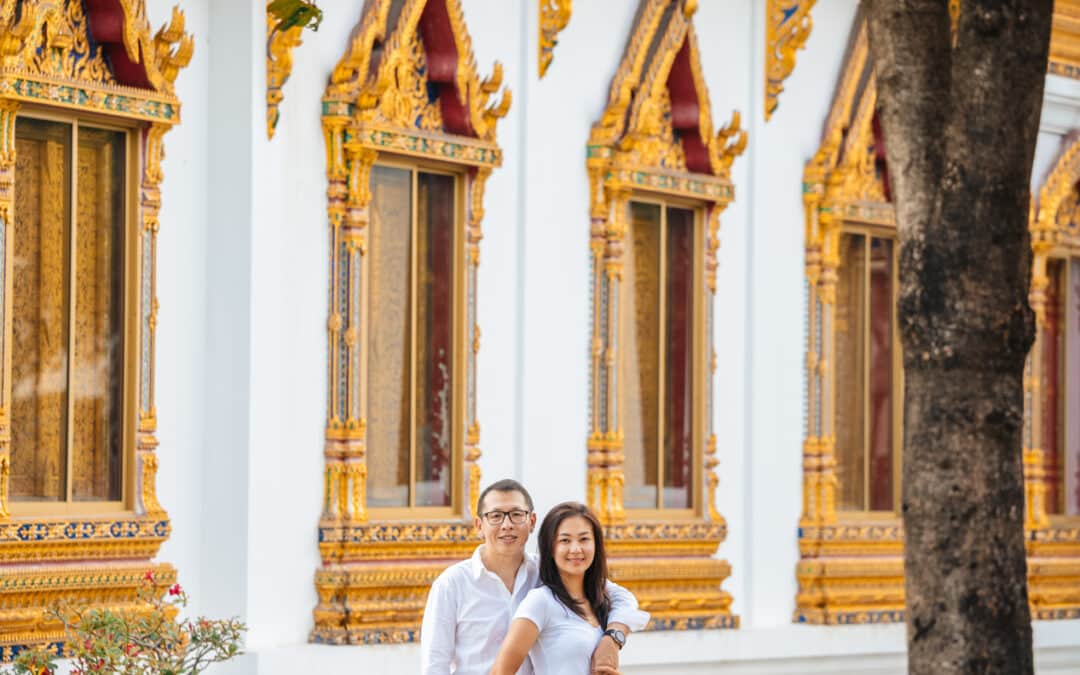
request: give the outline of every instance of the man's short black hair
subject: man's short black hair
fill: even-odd
[[[529,511],[534,511],[534,505],[530,494],[522,484],[515,480],[507,478],[497,481],[487,486],[481,493],[476,505],[476,513],[478,516],[482,514],[482,507],[484,500],[488,493],[493,491],[502,492],[518,492],[524,497]]]

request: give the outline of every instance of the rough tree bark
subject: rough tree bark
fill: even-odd
[[[869,10],[871,47],[878,85],[878,107],[897,217],[900,252],[899,317],[905,381],[903,472],[903,509],[909,673],[1033,673],[1023,525],[1024,491],[1022,471],[1023,367],[1034,336],[1033,315],[1027,302],[1031,255],[1027,225],[1031,167],[1039,122],[1052,16],[1052,0],[962,0],[954,47],[947,0],[864,0]]]

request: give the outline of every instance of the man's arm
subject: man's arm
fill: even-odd
[[[421,647],[421,675],[449,675],[454,655],[457,617],[457,602],[447,578],[441,575],[434,583],[428,595],[423,618],[420,637]]]
[[[608,619],[607,628],[621,631],[627,636],[634,630],[641,630],[647,625],[649,614],[639,609],[635,595],[609,580],[605,586],[612,604]],[[593,654],[591,666],[593,674],[616,671],[618,667],[620,648],[611,636],[606,636],[598,642]]]

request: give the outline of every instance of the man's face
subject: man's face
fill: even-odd
[[[474,519],[475,526],[482,535],[489,551],[498,555],[520,555],[523,551],[530,533],[535,529],[536,514],[531,512],[523,495],[516,491],[493,491],[485,496],[480,506],[481,512],[480,516]],[[522,523],[514,522],[515,518],[520,518],[520,513],[526,513]],[[501,518],[501,522],[492,522]]]

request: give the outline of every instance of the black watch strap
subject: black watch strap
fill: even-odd
[[[611,637],[621,651],[626,641],[626,636],[623,631],[616,629],[608,629],[604,631],[604,635]]]

